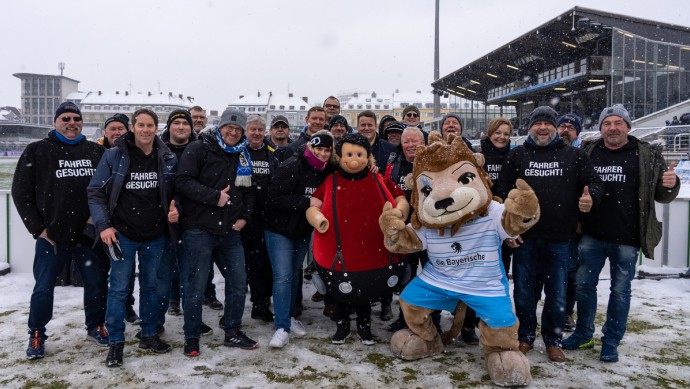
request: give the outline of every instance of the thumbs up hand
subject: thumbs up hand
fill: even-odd
[[[229,201],[230,197],[228,193],[230,190],[230,186],[229,185],[220,192],[220,197],[217,204],[218,207],[224,207]]]
[[[168,215],[168,221],[171,223],[177,223],[179,219],[179,213],[175,206],[175,200],[172,200],[170,204]]]
[[[662,186],[666,188],[671,189],[675,187],[678,178],[675,172],[675,168],[676,164],[677,163],[673,162],[670,165],[668,170],[663,173],[662,178]]]
[[[584,213],[586,213],[590,211],[592,207],[593,203],[593,201],[589,193],[588,186],[585,186],[582,195],[579,200],[579,210]]]

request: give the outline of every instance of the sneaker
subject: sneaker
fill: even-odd
[[[223,308],[223,304],[215,297],[209,297],[204,300],[204,304],[214,310],[222,310]]]
[[[122,366],[123,362],[123,356],[124,342],[118,342],[120,343],[111,344],[109,347],[109,351],[105,362],[107,367],[115,367]]]
[[[219,327],[224,330],[225,328],[225,317],[224,315],[220,317],[219,322]]]
[[[324,297],[324,295],[317,291],[311,296],[311,301],[315,302],[319,302],[323,301]]]
[[[260,306],[256,306],[252,308],[251,313],[251,318],[254,319],[261,320],[265,322],[273,322],[274,320],[274,315],[270,310],[268,307]]]
[[[273,348],[282,348],[288,344],[289,344],[289,333],[281,328],[276,331],[269,342],[269,346]]]
[[[376,343],[372,336],[370,324],[362,325],[357,324],[357,333],[363,345],[371,346],[375,344]]]
[[[93,328],[87,331],[87,340],[95,341],[97,345],[103,347],[109,347],[109,335],[107,329],[102,325]]]
[[[140,318],[131,306],[126,307],[125,321],[133,325],[139,325],[141,324],[141,320]]]
[[[387,330],[391,332],[396,332],[400,330],[408,328],[403,316],[401,315],[399,318],[388,326]]]
[[[390,304],[383,304],[383,302],[381,306],[380,319],[384,321],[388,321],[392,319],[393,315],[392,310]]]
[[[344,344],[347,338],[350,334],[350,320],[340,320],[336,323],[337,327],[336,332],[332,338],[332,344]]]
[[[575,331],[576,323],[572,315],[566,315],[564,327],[564,332],[571,332]]]
[[[199,339],[197,338],[192,338],[188,339],[185,339],[184,350],[184,355],[187,357],[197,357],[200,355],[199,346]]]
[[[298,320],[297,320],[293,317],[291,319],[290,332],[296,336],[305,336],[307,332],[303,324]]]
[[[164,325],[160,324],[157,324],[156,329],[156,335],[158,336],[162,335],[165,331]],[[135,337],[135,338],[140,339],[141,339],[141,330],[140,330],[136,332]]]
[[[139,348],[144,349],[151,350],[157,353],[165,353],[169,352],[172,348],[171,346],[160,339],[158,335],[154,336],[141,338],[139,344]]]
[[[45,340],[48,337],[43,333],[37,330],[30,333],[29,345],[26,351],[27,359],[31,360],[35,359],[39,359],[44,357],[45,349]]]
[[[593,338],[587,339],[582,338],[574,334],[569,337],[565,339],[561,342],[563,348],[568,350],[587,349],[594,347],[594,342]]]
[[[258,348],[258,343],[255,341],[249,338],[240,330],[237,328],[229,331],[225,333],[224,345],[230,347],[237,347],[246,350],[252,350]]]
[[[613,362],[618,362],[619,358],[618,357],[617,347],[604,343],[602,346],[602,348],[600,356],[600,360],[604,362],[615,363]]]
[[[212,335],[213,333],[213,329],[204,323],[202,321],[200,325],[201,335],[206,336]]]
[[[469,345],[478,345],[479,343],[479,339],[473,327],[469,328],[462,327],[461,332],[461,337],[464,342]]]
[[[526,354],[535,347],[531,344],[524,342],[520,341],[519,343],[519,347],[518,348],[521,353]]]
[[[565,363],[566,362],[566,358],[561,348],[562,347],[554,346],[546,346],[546,349],[547,355],[550,361],[554,363],[561,364]]]
[[[181,309],[180,302],[170,302],[169,305],[168,312],[167,310],[168,315],[174,316],[178,316],[182,315],[182,311]]]

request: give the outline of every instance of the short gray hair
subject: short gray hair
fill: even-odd
[[[409,126],[404,129],[402,133],[401,138],[407,133],[413,133],[418,135],[424,144],[425,140],[424,135],[423,136],[422,130],[415,126]]]
[[[260,115],[256,114],[252,114],[247,117],[247,125],[250,123],[258,122],[259,123],[265,128],[266,126],[266,121],[264,117]]]

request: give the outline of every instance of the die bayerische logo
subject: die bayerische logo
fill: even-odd
[[[451,249],[457,254],[461,252],[462,250],[462,246],[459,242],[455,242],[451,244]]]

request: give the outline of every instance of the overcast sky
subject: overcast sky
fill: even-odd
[[[433,77],[434,25],[434,0],[353,0],[324,2],[295,0],[213,1],[169,0],[70,1],[0,0],[3,10],[0,20],[0,35],[4,42],[0,64],[0,105],[20,106],[20,81],[11,75],[17,72],[59,74],[57,62],[66,62],[65,76],[80,80],[80,91],[172,92],[194,97],[204,108],[221,110],[240,95],[271,91],[278,93],[292,92],[320,103],[325,97],[343,90],[362,89],[390,95],[397,88],[402,92],[429,90]],[[441,0],[440,39],[440,73],[442,77],[572,8],[578,6],[686,26],[690,25],[686,0],[582,0],[578,1],[508,0]]]

